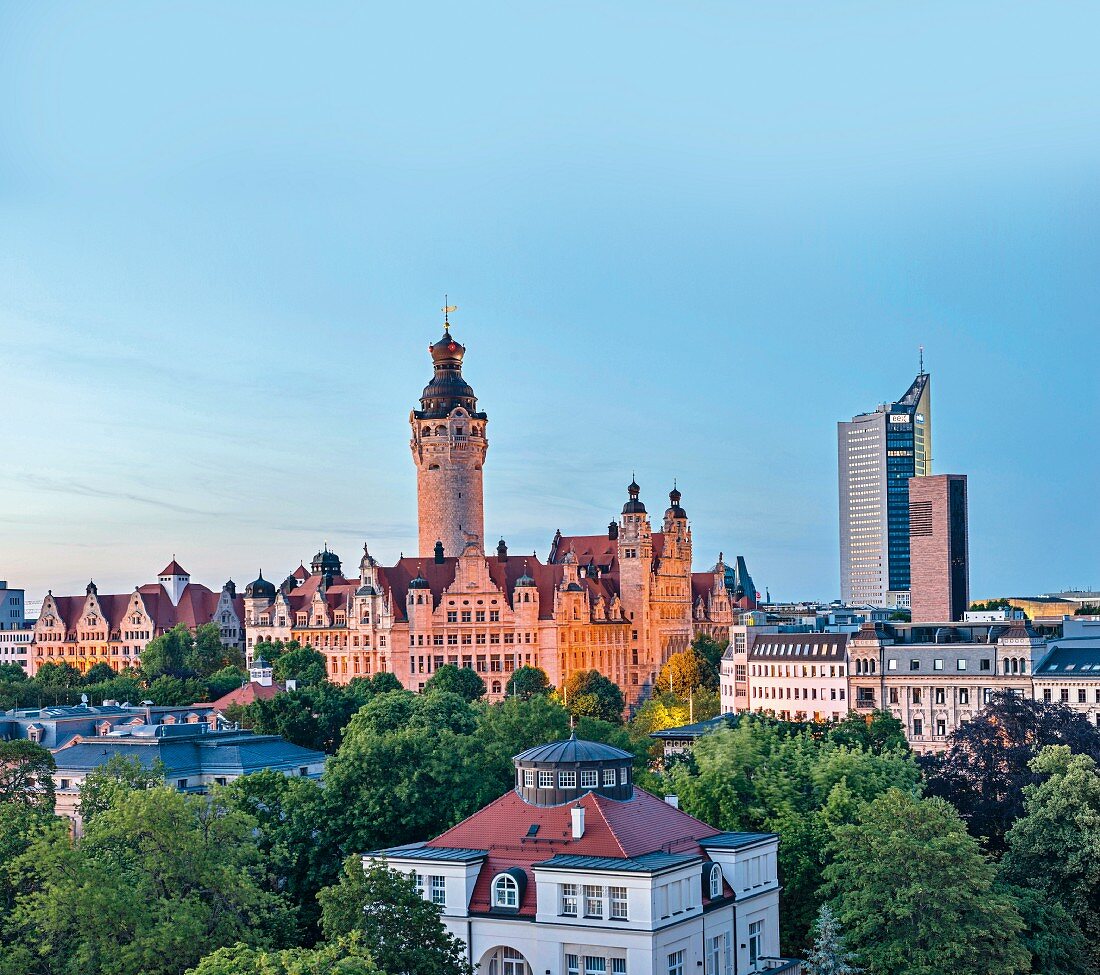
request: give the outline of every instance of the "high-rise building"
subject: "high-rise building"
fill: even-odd
[[[930,375],[921,371],[901,398],[838,425],[838,469],[839,491],[841,593],[843,602],[908,608],[910,586],[909,479],[931,474]]]
[[[909,516],[911,583],[911,610],[913,622],[945,622],[961,620],[968,606],[968,543],[967,480],[965,475],[938,475],[912,479],[909,486]]]

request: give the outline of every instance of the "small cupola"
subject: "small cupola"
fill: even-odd
[[[639,500],[640,492],[640,487],[633,478],[631,482],[628,486],[628,501],[623,505],[622,514],[646,514],[646,509],[643,503]]]
[[[603,743],[577,739],[575,733],[568,739],[534,747],[518,754],[513,759],[516,770],[516,791],[524,801],[537,806],[553,806],[576,802],[589,792],[622,802],[633,797],[632,770],[634,757],[628,752]]]

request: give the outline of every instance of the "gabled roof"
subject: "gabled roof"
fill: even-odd
[[[205,707],[223,711],[231,705],[246,705],[261,699],[265,700],[270,699],[285,689],[283,684],[276,682],[266,686],[255,682],[251,682],[243,686],[236,688],[224,695]]]
[[[178,562],[174,559],[158,574],[158,577],[167,576],[189,576],[189,573],[180,566]]]
[[[639,869],[636,862],[645,862],[646,855],[667,854],[690,858],[705,856],[699,840],[718,835],[719,831],[645,791],[635,787],[631,800],[617,801],[589,791],[578,800],[554,806],[529,805],[514,789],[424,845],[428,849],[485,850],[486,856],[473,890],[471,912],[489,912],[491,879],[498,873],[516,866],[528,873],[528,882],[518,914],[532,917],[536,911],[536,887],[532,871],[536,864],[546,864],[560,856],[597,858],[608,863],[605,869]],[[576,840],[572,836],[572,807],[579,805],[585,809],[585,834]],[[530,826],[540,827],[534,837],[529,836]]]

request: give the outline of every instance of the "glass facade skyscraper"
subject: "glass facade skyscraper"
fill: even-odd
[[[931,430],[930,375],[921,371],[900,400],[880,405],[874,412],[858,415],[849,422],[838,422],[838,474],[839,488],[841,597],[845,602],[908,608],[910,584],[909,478],[931,474]]]

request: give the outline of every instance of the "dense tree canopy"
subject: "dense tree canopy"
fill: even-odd
[[[425,693],[438,692],[446,692],[455,694],[470,702],[480,699],[485,695],[487,689],[483,680],[473,669],[452,664],[444,664],[426,681],[424,689]]]
[[[315,948],[299,948],[270,951],[250,947],[244,944],[219,949],[204,958],[195,968],[190,970],[189,975],[386,975],[375,964],[358,931]]]
[[[80,786],[80,797],[77,810],[85,825],[92,819],[112,806],[123,793],[153,788],[165,782],[165,765],[158,759],[148,767],[142,765],[140,759],[116,754],[110,757],[106,764],[89,772]]]
[[[574,671],[567,679],[563,691],[564,700],[567,708],[574,718],[588,717],[621,724],[624,705],[623,693],[616,684],[597,670]]]
[[[1024,811],[1025,787],[1035,784],[1043,777],[1030,762],[1047,745],[1067,745],[1071,751],[1100,761],[1100,732],[1089,723],[1086,717],[1063,705],[1046,703],[1004,692],[993,695],[990,705],[951,735],[944,755],[924,760],[929,793],[947,799],[959,811],[972,834],[985,839],[993,850],[1003,849],[1005,833]]]
[[[346,861],[338,883],[322,891],[319,897],[322,908],[322,929],[329,940],[358,930],[364,946],[382,970],[410,975],[472,975],[473,970],[466,960],[465,944],[447,933],[440,919],[440,908],[423,897],[408,875],[391,869],[383,862],[375,862],[365,869],[359,857],[353,856]]]
[[[513,672],[506,685],[506,695],[511,696],[517,696],[527,700],[534,695],[549,694],[553,689],[545,672],[541,668],[532,666],[523,666]]]
[[[284,897],[264,891],[255,880],[260,854],[252,836],[255,821],[214,798],[184,795],[167,786],[121,793],[88,823],[84,839],[74,847],[63,832],[41,834],[13,864],[19,888],[12,911],[3,919],[5,948],[0,954],[0,974],[13,975],[178,975],[196,963],[204,952],[239,941],[263,947],[284,944],[294,926]]]
[[[655,689],[661,693],[670,693],[684,699],[698,690],[717,691],[719,680],[719,670],[708,661],[704,655],[692,647],[688,649],[672,654],[660,670],[655,681]]]
[[[309,646],[289,647],[273,661],[273,676],[278,680],[284,682],[290,680],[296,681],[300,687],[317,685],[325,681],[327,677],[326,659],[323,654]]]
[[[55,797],[55,786],[53,776],[57,764],[49,750],[35,743],[22,739],[16,739],[11,741],[0,741],[0,804],[18,804],[53,812]]]
[[[824,873],[830,903],[869,975],[1011,975],[1029,970],[1030,957],[1020,936],[1024,926],[1013,900],[994,886],[995,870],[966,830],[956,811],[943,799],[919,799],[899,789],[891,789],[861,809],[854,824],[838,826],[833,832],[832,858]]]

